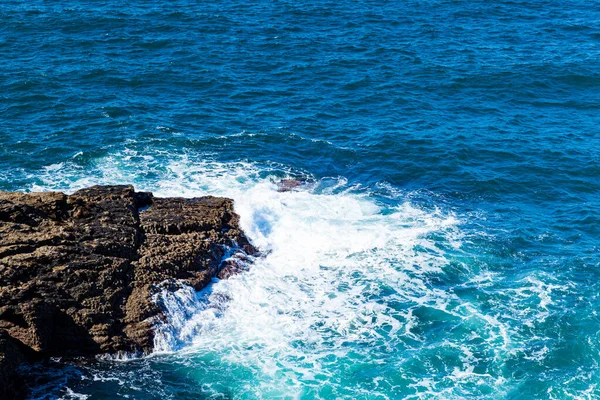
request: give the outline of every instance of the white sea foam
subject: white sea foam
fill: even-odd
[[[186,160],[167,167],[173,179],[161,181],[153,190],[163,196],[213,194],[233,197],[244,230],[256,245],[269,255],[257,261],[249,272],[212,284],[208,292],[196,294],[187,287],[163,296],[172,322],[160,328],[156,344],[158,351],[172,351],[184,347],[187,352],[215,352],[233,364],[250,365],[272,379],[282,371],[287,371],[284,379],[294,387],[319,375],[331,375],[326,359],[331,356],[342,359],[350,350],[344,346],[351,342],[367,347],[379,342],[390,348],[401,343],[404,337],[414,341],[425,340],[415,330],[420,322],[413,313],[416,307],[429,307],[453,314],[448,303],[458,300],[450,293],[430,287],[427,276],[440,273],[448,261],[428,234],[441,234],[449,243],[459,238],[458,219],[450,213],[425,212],[406,202],[385,209],[367,195],[341,190],[348,183],[343,179],[326,180],[295,192],[278,193],[270,177],[250,164],[190,163]],[[405,306],[393,307],[387,302],[397,302]]]
[[[87,395],[78,393],[75,392],[71,389],[67,387],[65,396],[63,397],[65,400],[68,399],[74,399],[85,400],[89,398],[91,396]]]
[[[279,165],[257,165],[243,162],[226,164],[181,157],[167,163],[127,150],[96,162],[92,179],[72,172],[77,166],[68,164],[41,177],[41,189],[56,188],[71,191],[90,184],[107,183],[134,183],[138,190],[151,190],[158,196],[180,196],[221,195],[233,198],[243,230],[266,255],[256,261],[248,272],[214,283],[200,294],[183,285],[175,292],[161,294],[159,299],[166,307],[167,322],[158,326],[155,347],[158,353],[177,351],[181,354],[213,355],[230,368],[245,368],[260,377],[254,385],[246,386],[241,382],[237,392],[253,398],[265,395],[288,397],[307,395],[307,387],[317,388],[326,383],[340,397],[348,396],[346,378],[336,370],[344,363],[382,365],[397,371],[414,362],[428,364],[427,353],[439,348],[459,352],[458,363],[447,370],[448,381],[482,383],[497,387],[503,383],[496,371],[475,372],[475,365],[480,361],[468,340],[490,342],[496,360],[502,360],[510,351],[512,331],[496,313],[482,312],[475,305],[443,287],[437,288],[431,278],[442,275],[449,262],[444,248],[461,249],[460,221],[453,213],[432,207],[425,210],[415,206],[398,191],[390,190],[395,205],[377,202],[368,190],[350,185],[344,177],[314,179],[301,171],[293,171]],[[449,345],[446,338],[426,337],[430,314],[442,322],[451,321],[465,331],[461,346]],[[451,390],[448,384],[416,376],[406,378],[420,397]],[[275,181],[283,177],[304,176],[309,183],[292,192],[278,192]],[[483,270],[480,277],[473,276],[464,285],[485,286],[495,278]],[[353,393],[360,394],[367,387],[378,387],[390,377],[376,375]],[[399,348],[424,360],[416,361],[399,355]],[[429,350],[422,354],[419,350],[425,344]],[[141,172],[137,167],[140,161],[145,167]]]

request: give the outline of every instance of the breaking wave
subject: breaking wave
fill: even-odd
[[[215,195],[233,197],[243,230],[265,256],[255,259],[247,271],[224,280],[214,279],[210,286],[198,293],[184,283],[174,292],[160,292],[155,298],[165,306],[166,320],[157,326],[154,354],[142,362],[161,364],[151,368],[154,373],[177,366],[177,377],[211,398],[418,398],[503,397],[519,388],[505,368],[516,356],[533,363],[542,363],[548,352],[548,338],[530,335],[522,329],[544,321],[557,295],[569,289],[540,274],[524,275],[520,282],[501,294],[521,303],[517,306],[493,294],[502,279],[468,250],[472,238],[464,233],[462,217],[446,207],[437,207],[434,199],[427,205],[412,201],[412,196],[383,182],[371,187],[350,184],[345,177],[318,177],[277,164],[223,163],[183,157],[163,159],[127,151],[95,161],[87,175],[80,174],[80,163],[68,162],[46,168],[32,189],[72,191],[83,186],[102,183],[134,183],[137,190],[151,190],[158,196],[187,196]],[[276,182],[283,178],[299,178],[305,183],[291,192],[278,192]],[[115,371],[94,372],[105,378]],[[174,395],[165,387],[165,396]]]

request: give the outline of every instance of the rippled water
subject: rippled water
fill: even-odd
[[[90,5],[79,2],[7,1],[0,4],[0,190],[74,190],[95,183],[133,183],[137,188],[171,196],[223,195],[233,197],[245,231],[268,256],[255,261],[250,271],[195,294],[183,290],[167,301],[173,320],[154,356],[126,361],[100,360],[77,366],[55,363],[36,367],[30,382],[38,384],[34,398],[239,399],[292,398],[304,399],[493,398],[599,398],[600,264],[600,9],[587,2],[453,1],[357,3],[353,2],[224,2],[206,4],[183,1],[132,6],[110,1]],[[308,182],[299,192],[279,193],[272,182],[284,177],[301,177]]]

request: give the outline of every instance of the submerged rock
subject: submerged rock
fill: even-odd
[[[233,201],[225,198],[207,197],[189,199],[175,198],[156,198],[150,193],[135,192],[132,186],[96,186],[67,195],[60,193],[24,193],[0,192],[0,398],[17,397],[21,391],[12,381],[16,365],[24,361],[59,356],[78,356],[120,352],[150,352],[153,345],[153,321],[161,312],[160,307],[152,301],[152,289],[166,279],[181,279],[199,290],[205,286],[217,275],[222,258],[230,247],[240,248],[250,255],[256,252],[239,227],[239,217],[233,212]]]
[[[293,179],[289,178],[287,179],[283,179],[279,181],[276,183],[278,191],[279,192],[286,192],[293,191],[304,183],[304,181],[299,179]]]

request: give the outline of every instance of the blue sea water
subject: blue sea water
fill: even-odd
[[[75,366],[55,361],[31,370],[32,398],[145,399],[534,399],[600,399],[600,9],[594,2],[562,1],[295,1],[142,2],[4,1],[0,7],[0,190],[73,190],[93,184],[132,183],[136,188],[170,196],[226,195],[234,198],[245,232],[268,256],[255,262],[251,270],[197,294],[181,291],[165,299],[171,319],[157,339],[157,352],[148,357],[123,360],[103,359]],[[278,193],[273,182],[286,177],[307,179],[298,192]]]

